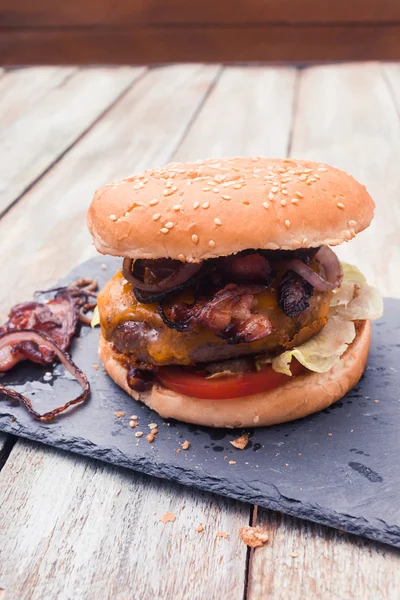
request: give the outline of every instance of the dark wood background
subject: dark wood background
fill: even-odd
[[[384,60],[400,59],[400,2],[396,0],[117,0],[0,0],[0,64],[7,65],[44,63],[51,64],[125,63],[129,64],[198,61],[220,62],[249,61],[287,61],[294,62],[379,59]]]

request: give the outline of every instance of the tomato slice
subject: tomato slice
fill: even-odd
[[[271,365],[267,365],[260,371],[250,371],[235,375],[222,376],[218,378],[207,379],[205,374],[189,367],[180,367],[176,366],[162,367],[157,371],[156,376],[159,382],[165,387],[180,394],[203,399],[227,399],[246,396],[274,389],[287,382],[291,377],[274,371]],[[291,367],[292,377],[303,373],[307,370],[296,360],[292,360]]]

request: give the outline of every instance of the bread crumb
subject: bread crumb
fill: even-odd
[[[293,558],[297,558],[298,556],[298,552],[292,552],[288,554],[290,555],[289,556]]]
[[[328,433],[328,436],[331,437],[334,435],[332,433]]]
[[[136,438],[137,436],[138,438],[143,436],[143,432],[139,431],[140,432],[136,432],[135,434]]]
[[[380,400],[376,399],[375,398],[374,403],[378,404],[376,403],[379,403],[379,401]]]
[[[126,413],[123,411],[115,411],[114,414],[115,417],[119,418],[124,417]]]
[[[230,459],[229,464],[232,465],[236,464],[236,461],[231,460]]]
[[[97,371],[99,370],[99,365],[96,363],[95,362],[92,366],[93,369]]]
[[[154,441],[155,437],[158,432],[158,430],[157,429],[153,429],[146,437],[148,443],[152,443]]]
[[[177,448],[179,449],[176,449],[175,453],[178,454],[180,454],[181,450],[181,448]]]
[[[184,450],[188,450],[190,446],[190,442],[186,440],[181,444],[181,448]]]
[[[200,533],[200,532],[204,531],[204,528],[202,524],[201,524],[197,526],[196,531]]]
[[[231,445],[238,449],[243,450],[247,445],[249,440],[248,438],[248,434],[243,434],[243,435],[230,442]]]
[[[216,537],[226,539],[228,538],[230,534],[226,532],[219,531],[216,533]]]
[[[101,263],[101,269],[103,270],[107,270],[107,266],[104,262],[102,265]]]
[[[134,421],[130,421],[129,424],[131,428],[135,428],[138,427],[138,423]]]
[[[268,540],[268,534],[265,529],[259,526],[254,527],[246,526],[239,529],[239,533],[244,543],[248,546],[254,548],[263,546]]]
[[[129,417],[131,421],[132,420],[138,420],[138,416],[137,415],[133,415]]]
[[[157,424],[155,423],[151,423],[148,425],[151,430],[153,430],[157,428]]]
[[[173,522],[176,520],[176,516],[175,514],[171,512],[166,512],[161,519],[161,521],[164,525],[165,524],[168,522]]]

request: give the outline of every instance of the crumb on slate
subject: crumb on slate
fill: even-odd
[[[236,463],[236,461],[232,460],[230,460],[229,463],[231,465],[235,465]]]
[[[152,443],[154,440],[158,431],[157,429],[153,429],[146,437],[146,438],[149,443]]]
[[[131,420],[129,423],[129,424],[131,428],[135,428],[138,427],[138,423],[134,421]]]
[[[243,435],[232,441],[230,441],[230,444],[236,448],[242,450],[247,446],[249,440],[248,438],[248,434],[243,434]]]
[[[196,531],[199,533],[205,530],[204,529],[204,528],[202,524],[201,524],[197,526]]]
[[[132,420],[138,420],[138,416],[137,415],[133,415],[129,417],[131,421]]]
[[[143,436],[143,432],[139,431],[140,432],[137,432],[136,431],[135,436],[139,438]]]
[[[181,450],[181,448],[177,448],[179,449],[176,449],[175,453],[178,454],[180,454]]]
[[[376,399],[375,398],[374,403],[378,404],[376,403],[379,403],[379,399]]]
[[[168,522],[173,522],[176,520],[176,516],[175,514],[171,512],[166,512],[161,519],[161,521],[164,525],[165,524]]]
[[[181,444],[181,448],[184,450],[188,450],[190,446],[190,442],[186,440]]]
[[[151,423],[148,425],[151,430],[157,429],[158,425],[155,423]]]
[[[99,370],[99,365],[96,363],[95,362],[92,366],[93,369],[97,371]]]
[[[244,543],[248,546],[254,548],[262,546],[268,541],[268,536],[267,532],[263,528],[259,526],[254,527],[246,526],[239,529],[239,533]]]
[[[290,555],[289,556],[293,558],[297,558],[298,556],[298,552],[292,552],[288,554]]]
[[[115,411],[114,414],[115,417],[119,418],[124,417],[126,413],[123,411]]]

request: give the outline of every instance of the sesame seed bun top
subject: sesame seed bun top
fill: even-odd
[[[135,258],[158,258],[167,257],[192,262],[232,254],[244,249],[293,249],[325,245],[336,245],[349,240],[369,225],[374,213],[374,203],[365,187],[344,171],[321,163],[288,159],[254,158],[213,159],[194,163],[172,163],[163,168],[151,169],[118,182],[107,185],[96,191],[88,213],[88,226],[98,251],[105,254]]]

